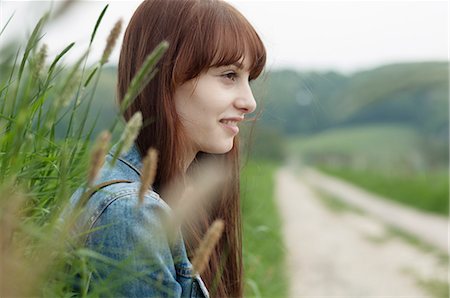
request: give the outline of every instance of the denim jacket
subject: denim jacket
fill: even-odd
[[[209,293],[199,275],[194,273],[192,265],[188,259],[181,231],[174,241],[168,241],[167,235],[164,231],[163,220],[165,216],[170,216],[172,210],[160,197],[156,192],[149,190],[145,196],[143,204],[138,207],[138,194],[140,183],[141,156],[135,144],[130,151],[120,156],[113,167],[110,166],[115,147],[107,154],[105,163],[95,184],[97,185],[112,180],[126,180],[128,181],[111,184],[97,191],[89,198],[76,225],[76,231],[80,233],[88,232],[82,241],[82,245],[104,256],[107,261],[99,261],[95,263],[95,269],[92,273],[90,283],[94,292],[96,285],[105,282],[110,290],[108,295],[125,297],[209,297]],[[82,196],[83,191],[80,187],[72,196],[70,206],[74,207]]]

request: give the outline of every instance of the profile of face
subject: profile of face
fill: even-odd
[[[256,105],[249,82],[259,77],[263,71],[266,61],[266,51],[261,39],[253,27],[243,15],[227,2],[222,0],[188,0],[178,1],[156,0],[144,0],[131,19],[124,36],[119,62],[118,79],[118,95],[119,101],[124,98],[135,74],[150,53],[163,40],[167,41],[169,46],[158,62],[156,74],[124,113],[125,120],[130,118],[139,110],[145,119],[151,119],[142,129],[136,141],[139,150],[144,153],[152,146],[160,151],[159,160],[164,165],[157,175],[155,182],[162,185],[180,173],[187,170],[199,152],[214,154],[225,154],[223,161],[237,161],[239,154],[237,138],[239,131],[239,123],[243,121],[245,115],[255,111]]]
[[[250,66],[247,60],[242,59],[236,64],[209,68],[198,76],[184,83],[175,89],[174,98],[175,106],[186,136],[186,145],[195,153],[200,151],[208,153],[221,154],[230,151],[233,146],[234,138],[239,132],[239,123],[244,120],[245,115],[254,111],[257,106],[249,84]]]

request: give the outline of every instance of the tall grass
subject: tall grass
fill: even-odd
[[[70,43],[49,62],[47,56],[48,46],[42,43],[45,26],[63,12],[59,11],[55,15],[50,11],[39,20],[24,46],[16,43],[8,44],[1,49],[0,80],[0,189],[0,226],[2,232],[0,238],[1,279],[0,296],[5,297],[16,296],[20,297],[31,296],[64,297],[72,294],[74,283],[79,285],[77,291],[83,296],[88,296],[88,277],[91,271],[89,260],[102,257],[85,249],[71,251],[66,248],[71,240],[69,232],[71,221],[60,222],[61,214],[72,192],[81,185],[88,187],[88,172],[90,165],[91,138],[95,122],[86,127],[88,117],[92,117],[91,106],[102,70],[120,32],[121,22],[117,23],[111,33],[103,54],[98,63],[88,66],[87,61],[96,33],[107,10],[108,4],[100,14],[92,33],[88,47],[78,60],[71,65],[63,64],[63,58],[75,47],[75,43]],[[128,104],[132,101],[156,70],[154,66],[168,45],[164,42],[152,53],[127,94]],[[122,119],[118,114],[108,134],[114,133]],[[61,137],[56,132],[61,131],[62,119],[68,119]],[[2,33],[9,28],[2,28]]]

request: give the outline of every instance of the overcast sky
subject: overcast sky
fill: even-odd
[[[273,69],[289,67],[301,70],[335,70],[347,73],[370,68],[383,64],[399,62],[449,60],[449,1],[296,1],[230,0],[250,21],[260,34],[268,50],[268,68]],[[66,16],[47,28],[44,42],[48,44],[51,54],[56,54],[72,41],[76,41],[76,48],[68,59],[75,59],[87,47],[91,31],[103,7],[110,2],[109,8],[99,29],[92,58],[96,60],[101,56],[107,36],[114,23],[121,17],[127,24],[133,12],[141,1],[79,1]],[[50,5],[51,1],[10,1],[0,0],[0,24],[2,28],[11,14],[15,11],[15,15],[0,40],[3,44],[12,36],[25,39],[38,18]],[[117,47],[110,62],[115,63],[119,52]]]

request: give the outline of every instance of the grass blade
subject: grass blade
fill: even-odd
[[[98,28],[109,6],[109,4],[107,4],[104,8],[99,16],[99,17],[96,22],[94,29],[91,35],[90,43],[91,45],[94,39]]]

